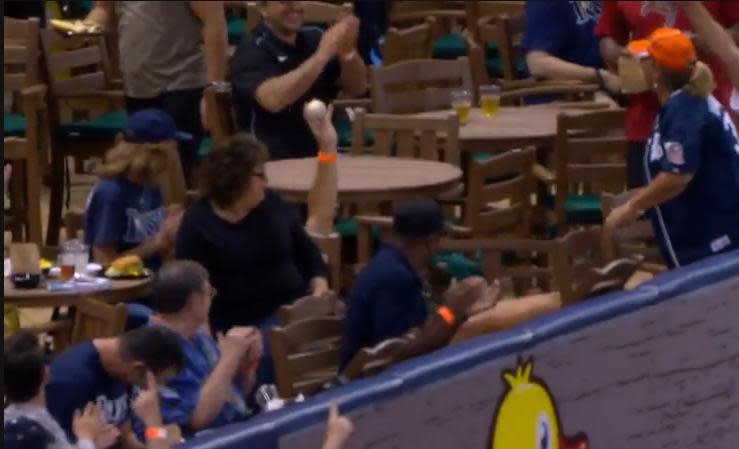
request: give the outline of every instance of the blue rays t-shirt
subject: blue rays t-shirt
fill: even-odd
[[[85,218],[85,242],[91,247],[113,245],[119,253],[129,250],[154,237],[167,214],[159,187],[135,184],[124,177],[101,179],[93,188],[87,202]],[[154,269],[158,268],[160,260],[156,257],[145,261],[146,265]]]
[[[526,51],[539,50],[566,61],[586,66],[600,68],[604,66],[599,50],[599,40],[594,34],[594,29],[600,18],[602,5],[600,0],[594,1],[527,1],[525,7],[525,20],[526,24],[521,46]]]
[[[714,254],[739,247],[739,141],[734,124],[726,111],[714,97],[700,98],[679,89],[672,94],[662,108],[656,122],[653,134],[647,144],[644,162],[645,175],[650,183],[660,172],[694,175],[692,180],[680,195],[652,209],[650,215],[664,255],[671,266],[679,266],[691,263]]]
[[[122,383],[108,374],[103,367],[98,353],[92,342],[88,341],[72,347],[55,358],[50,365],[50,381],[46,387],[46,401],[49,411],[64,430],[70,440],[74,441],[74,435],[72,429],[73,416],[76,410],[82,410],[88,402],[96,403],[102,411],[106,422],[118,426],[130,419],[130,397],[128,388]]]

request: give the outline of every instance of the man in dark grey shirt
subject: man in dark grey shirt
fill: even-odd
[[[192,134],[193,140],[180,145],[180,155],[186,178],[189,182],[192,168],[196,163],[198,150],[204,134],[201,115],[203,90],[206,85],[223,83],[227,57],[227,39],[224,7],[222,1],[98,1],[87,19],[106,26],[117,23],[121,71],[123,76],[128,114],[139,110],[153,108],[162,109],[172,116],[178,129]]]

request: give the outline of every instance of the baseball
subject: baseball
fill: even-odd
[[[318,121],[322,120],[325,115],[327,111],[327,107],[321,100],[317,99],[313,99],[305,105],[305,113],[306,119],[313,121]]]

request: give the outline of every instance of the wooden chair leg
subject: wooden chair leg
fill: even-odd
[[[59,237],[62,221],[62,216],[64,189],[64,157],[59,148],[53,148],[52,154],[51,171],[50,203],[46,241],[47,246],[57,246],[59,241]]]

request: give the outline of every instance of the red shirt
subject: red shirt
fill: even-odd
[[[657,28],[665,26],[677,28],[684,31],[692,31],[690,23],[682,10],[674,8],[669,2],[645,1],[604,1],[600,20],[595,30],[596,36],[613,38],[621,45],[625,45],[631,40],[644,38]],[[660,107],[656,94],[652,91],[631,95],[627,112],[626,132],[629,142],[645,141],[651,134],[652,128]],[[730,27],[739,21],[739,2],[731,1],[704,1],[703,4],[713,17],[726,28]],[[728,109],[732,87],[730,81],[716,61],[707,60],[708,65],[712,68],[717,86],[714,96]]]

